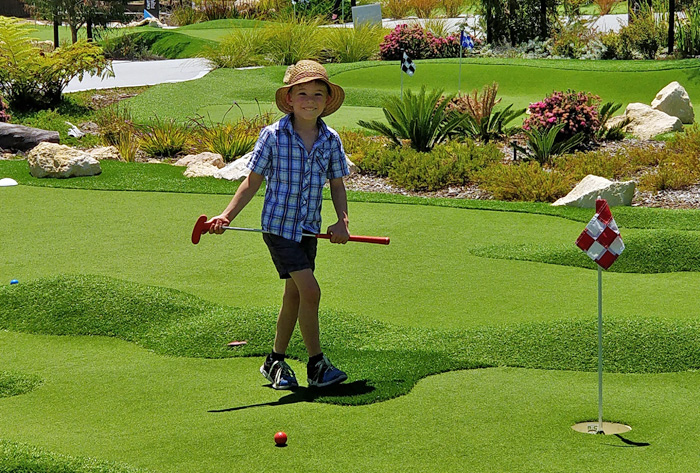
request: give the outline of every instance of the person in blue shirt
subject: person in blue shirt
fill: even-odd
[[[330,82],[325,68],[315,61],[303,60],[288,68],[283,86],[276,91],[276,102],[279,109],[286,114],[282,119],[262,130],[247,165],[251,172],[240,186],[229,204],[221,214],[209,220],[211,233],[220,234],[250,201],[265,179],[266,188],[261,220],[263,235],[280,278],[285,280],[283,299],[277,322],[273,349],[259,370],[275,389],[291,389],[299,386],[295,374],[285,360],[285,354],[297,321],[309,356],[307,367],[308,385],[318,387],[333,385],[347,379],[346,373],[335,367],[322,352],[320,340],[318,314],[321,291],[314,274],[317,239],[301,233],[320,234],[323,185],[328,181],[337,221],[327,228],[332,243],[344,244],[349,240],[347,197],[343,179],[349,172],[342,143],[336,131],[328,127],[321,118],[334,112],[343,104],[345,93],[341,87]]]

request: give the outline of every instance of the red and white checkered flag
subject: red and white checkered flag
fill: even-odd
[[[625,248],[619,231],[606,200],[602,199],[596,199],[596,213],[576,241],[576,245],[588,254],[598,265],[607,270],[610,267]]]

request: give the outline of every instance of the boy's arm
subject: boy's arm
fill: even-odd
[[[349,223],[348,216],[347,197],[343,179],[339,178],[330,179],[330,188],[331,196],[338,219],[336,223],[328,227],[327,233],[331,234],[330,242],[345,244],[349,238],[349,231],[348,227]]]
[[[219,215],[210,219],[207,223],[210,223],[209,233],[215,233],[220,234],[224,232],[223,226],[228,226],[229,224],[251,200],[260,187],[264,179],[264,176],[255,172],[251,171],[247,178],[240,185],[231,201],[223,212]]]

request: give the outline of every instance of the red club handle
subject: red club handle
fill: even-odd
[[[206,215],[201,215],[197,220],[193,229],[191,239],[192,243],[196,245],[199,243],[201,235],[207,232],[211,225],[206,223],[207,219]]]
[[[361,236],[351,235],[348,241],[354,242],[358,242],[378,244],[388,245],[390,242],[390,237]],[[331,238],[331,234],[316,234],[316,238],[329,239]]]

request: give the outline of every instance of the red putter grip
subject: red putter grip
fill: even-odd
[[[390,237],[362,236],[357,236],[351,235],[348,241],[354,242],[358,242],[378,244],[388,245],[390,242]],[[325,239],[330,239],[332,235],[328,234],[317,234],[315,237]]]
[[[206,215],[201,215],[197,220],[193,229],[191,239],[192,243],[196,245],[199,243],[201,235],[207,232],[211,225],[206,223],[207,219]]]

